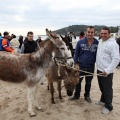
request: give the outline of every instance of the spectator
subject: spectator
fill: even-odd
[[[0,32],[0,37],[2,37],[2,34]]]
[[[85,34],[82,30],[80,33],[80,37],[79,38],[80,40],[85,37]]]
[[[0,52],[3,48],[2,47],[2,40],[3,38],[1,32],[0,35]]]
[[[40,46],[41,41],[42,43],[41,36],[38,36],[38,39],[36,40]]]
[[[13,52],[14,52],[14,49],[10,47],[10,43],[9,39],[10,37],[8,32],[7,31],[3,33],[4,36],[2,42],[2,51]]]
[[[16,35],[13,34],[11,37],[12,38],[10,42],[10,45],[13,49],[14,47],[14,51],[15,49],[18,53],[19,42],[16,38]]]
[[[23,43],[23,36],[20,35],[18,40],[19,42],[19,47],[21,50],[21,47]]]
[[[36,50],[40,48],[37,42],[33,40],[33,31],[32,33],[31,31],[27,33],[27,39],[22,45],[21,49],[21,53],[32,53],[36,51]]]
[[[73,32],[70,32],[69,36],[68,37],[69,48],[71,51],[72,56],[74,56],[73,44],[72,46],[73,39],[75,39],[74,34],[73,36]]]

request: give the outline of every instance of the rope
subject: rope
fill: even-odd
[[[58,76],[60,76],[60,66],[58,66]]]
[[[90,76],[96,76],[94,75],[98,76],[101,76],[106,77],[104,74],[103,76],[101,72],[100,74],[88,72],[83,70],[79,70],[69,66],[65,63],[64,64],[59,61],[58,62],[57,64],[60,66],[65,66],[69,68],[71,68],[80,72],[83,72],[91,74],[92,75],[88,75],[80,76],[81,79],[81,77]]]

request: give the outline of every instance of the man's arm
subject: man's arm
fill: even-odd
[[[115,68],[116,68],[120,61],[120,58],[119,47],[117,43],[113,43],[111,48],[110,51],[112,60],[110,64],[105,70],[106,74],[112,73]]]
[[[80,45],[78,40],[76,47],[74,57],[74,63],[76,64],[78,61],[79,56],[80,52]]]

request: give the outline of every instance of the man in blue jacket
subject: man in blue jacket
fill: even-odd
[[[2,44],[2,40],[3,38],[1,32],[0,34],[0,51],[4,50],[3,49]]]
[[[94,38],[95,31],[94,27],[90,26],[87,29],[86,33],[86,37],[85,37],[77,42],[76,48],[74,56],[74,62],[75,64],[79,62],[81,72],[80,71],[80,76],[81,76],[79,80],[79,82],[76,86],[74,96],[69,99],[72,100],[79,99],[81,90],[81,85],[83,78],[82,76],[89,75],[91,74],[87,73],[88,72],[93,73],[94,73],[94,69],[95,65],[96,57],[98,42],[98,40]],[[85,79],[86,83],[85,86],[85,90],[84,97],[86,101],[90,103],[92,102],[90,98],[90,94],[91,84],[93,77],[94,76],[86,76]],[[87,72],[85,73],[84,71],[85,71]]]

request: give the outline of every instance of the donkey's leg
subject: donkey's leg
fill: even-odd
[[[60,81],[56,84],[58,84],[58,89],[57,87],[59,95],[59,99],[62,99],[61,92],[61,81]]]
[[[46,90],[50,90],[49,83],[47,80],[47,87],[48,89]]]
[[[37,115],[33,112],[33,108],[34,96],[36,93],[35,94],[36,86],[31,86],[29,87],[28,88],[28,93],[27,97],[28,101],[28,111],[31,117],[35,116]]]
[[[55,104],[54,97],[54,90],[53,83],[50,83],[50,87],[51,97],[51,101],[54,105]]]
[[[36,92],[34,95],[35,100],[34,103],[37,110],[41,110],[43,109],[39,106],[38,99],[38,89],[40,85],[38,84],[40,83],[37,83],[35,92]]]

